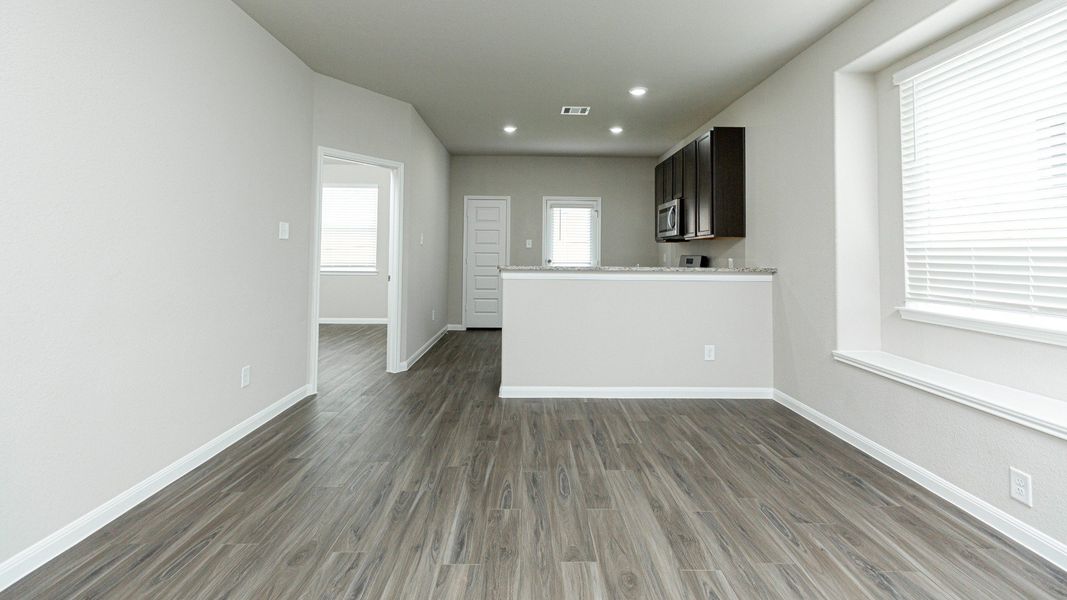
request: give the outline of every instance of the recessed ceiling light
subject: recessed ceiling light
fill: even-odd
[[[619,126],[614,126],[609,129],[610,133],[617,135],[622,133],[623,132],[623,128]]]
[[[503,127],[503,131],[508,134],[512,134],[516,132],[517,131],[517,127],[513,125],[507,125]]]
[[[633,96],[637,97],[644,96],[648,92],[648,88],[637,86],[639,87],[634,87],[629,90],[629,93]]]

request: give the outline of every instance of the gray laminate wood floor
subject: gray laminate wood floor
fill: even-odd
[[[933,598],[990,599],[1067,597],[1067,575],[770,401],[580,400],[515,401],[498,399],[500,336],[496,331],[451,332],[406,375],[384,374],[385,326],[323,326],[321,395],[302,403],[0,595],[0,599],[75,598],[215,599],[332,598]]]

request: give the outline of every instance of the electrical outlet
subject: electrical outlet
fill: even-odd
[[[1014,499],[1030,507],[1033,507],[1032,479],[1030,474],[1021,471],[1013,467],[1010,467],[1010,496]]]
[[[247,387],[250,383],[250,372],[251,368],[248,364],[241,369],[241,388]]]
[[[283,240],[288,240],[290,233],[290,227],[288,222],[279,222],[278,227],[278,239]]]
[[[525,248],[530,249],[532,248],[532,239],[529,239],[525,240]]]
[[[715,345],[704,345],[704,361],[715,361]]]

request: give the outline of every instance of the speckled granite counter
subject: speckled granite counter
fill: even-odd
[[[679,267],[646,267],[624,266],[576,267],[535,266],[503,266],[499,268],[503,278],[527,278],[531,277],[548,278],[557,276],[561,278],[571,278],[583,276],[596,277],[625,277],[632,276],[636,278],[653,276],[686,278],[696,276],[718,277],[729,276],[764,276],[768,278],[777,272],[777,268],[765,267],[737,267],[733,268],[717,267],[701,268]]]

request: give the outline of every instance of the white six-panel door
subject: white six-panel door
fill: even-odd
[[[467,196],[465,200],[464,324],[468,327],[498,328],[502,326],[502,291],[498,267],[506,264],[508,253],[508,197],[481,197]]]

